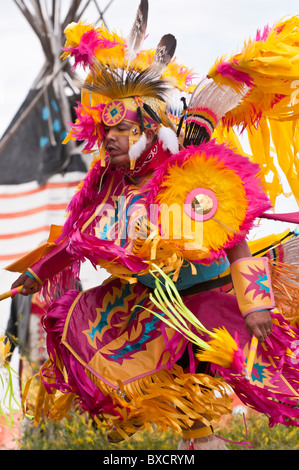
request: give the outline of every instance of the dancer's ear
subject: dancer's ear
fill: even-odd
[[[148,146],[152,145],[156,134],[152,129],[147,129],[149,130],[145,130],[145,133],[147,141],[147,146]]]

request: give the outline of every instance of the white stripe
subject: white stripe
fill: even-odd
[[[48,183],[61,184],[65,184],[65,186],[58,188],[40,188],[36,182],[32,182],[16,185],[0,185],[0,195],[4,194],[11,195],[20,194],[20,197],[16,197],[0,198],[0,214],[7,214],[19,213],[19,216],[8,218],[0,218],[0,235],[16,234],[52,225],[63,225],[66,219],[66,212],[65,208],[55,210],[43,209],[39,212],[28,215],[22,215],[21,212],[34,209],[51,204],[62,204],[66,207],[75,192],[80,181],[85,177],[86,173],[76,172],[61,175],[55,175],[48,180]],[[30,251],[38,246],[48,238],[49,232],[44,231],[24,236],[5,239],[0,239],[0,265],[4,266],[8,265],[10,261],[1,261],[1,256],[13,255]],[[23,196],[21,194],[36,189],[42,189],[36,193]],[[68,183],[77,183],[72,187],[68,187]],[[16,258],[14,256],[11,261]]]
[[[0,219],[1,229],[1,234],[3,235],[22,232],[29,230],[34,229],[48,225],[54,224],[55,225],[61,225],[65,223],[66,217],[66,213],[63,209],[59,211],[44,211],[24,217],[19,217],[8,219]]]

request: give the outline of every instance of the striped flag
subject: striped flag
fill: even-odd
[[[0,235],[0,267],[10,263],[36,247],[47,239],[51,224],[61,225],[65,222],[66,208],[68,203],[85,174],[77,172],[71,172],[64,175],[58,174],[51,177],[44,186],[39,186],[36,181],[15,185],[0,185],[0,222],[1,226]]]
[[[0,185],[0,291],[4,292],[9,290],[12,284],[19,274],[7,272],[3,268],[47,240],[51,224],[63,225],[66,215],[66,208],[81,180],[85,177],[85,173],[77,172],[70,172],[63,175],[57,174],[51,177],[44,186],[39,186],[36,181],[13,185]],[[0,334],[5,331],[10,308],[10,299],[0,302]]]

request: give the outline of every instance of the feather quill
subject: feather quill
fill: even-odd
[[[141,49],[145,36],[147,27],[148,13],[148,0],[141,0],[137,11],[136,18],[127,41],[127,46],[128,50],[126,55],[128,60],[128,65],[130,64],[131,60],[133,60]]]

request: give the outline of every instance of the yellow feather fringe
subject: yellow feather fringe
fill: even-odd
[[[298,267],[294,266],[274,260],[269,260],[269,266],[271,275],[273,292],[277,309],[292,326],[299,327],[299,271]]]
[[[217,335],[207,343],[211,349],[202,350],[195,355],[199,360],[204,362],[208,362],[219,365],[225,368],[231,368],[234,358],[235,353],[239,350],[237,343],[224,327],[212,330]]]
[[[246,74],[252,81],[253,87],[239,105],[227,113],[223,120],[224,127],[231,128],[235,126],[242,128],[246,128],[253,160],[261,165],[264,185],[274,207],[277,196],[291,191],[299,205],[299,160],[298,156],[299,142],[298,126],[299,110],[299,84],[298,75],[299,41],[299,16],[293,16],[276,24],[262,41],[251,39],[246,43],[240,53],[235,54],[228,58],[224,57],[217,60],[209,72],[210,77],[217,83],[221,85],[227,85],[235,89],[240,87],[240,83],[235,81],[229,73],[222,73],[218,66],[228,63],[236,73]],[[290,189],[284,189],[282,182],[283,177],[287,180]]]

